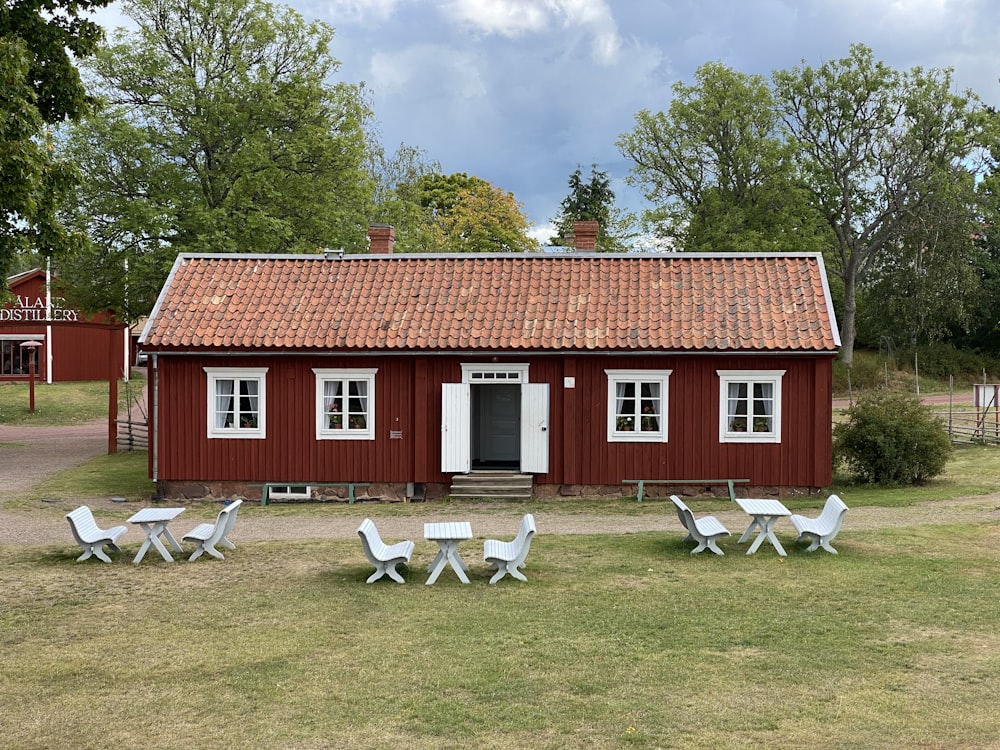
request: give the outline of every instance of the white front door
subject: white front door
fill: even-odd
[[[442,418],[441,435],[442,471],[450,473],[467,473],[471,467],[471,448],[470,425],[471,421],[470,394],[470,385],[463,383],[447,383],[442,385]]]
[[[441,470],[447,473],[465,473],[470,471],[472,463],[473,433],[473,417],[471,383],[442,383]],[[520,393],[519,447],[519,470],[528,473],[547,473],[549,464],[548,424],[549,420],[549,388],[547,383],[527,383],[522,380],[519,385]],[[484,438],[481,428],[476,434],[479,450],[489,443],[491,451],[499,450],[489,437]],[[487,377],[473,380],[477,387],[485,389],[493,387]],[[498,406],[502,392],[498,391],[497,400],[485,399],[492,409],[502,411]],[[497,435],[502,445],[508,438],[504,435]],[[526,381],[527,366],[509,366],[523,368]],[[503,420],[504,424],[517,422],[508,418]],[[509,383],[514,378],[508,378],[505,383]]]
[[[548,472],[549,455],[548,424],[549,416],[548,383],[526,383],[521,386],[521,472],[542,474]]]

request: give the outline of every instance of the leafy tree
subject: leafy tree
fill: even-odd
[[[433,245],[433,226],[431,210],[420,203],[419,184],[422,177],[440,173],[440,163],[427,161],[424,152],[417,148],[401,144],[392,157],[387,157],[383,148],[375,139],[371,139],[368,152],[369,168],[375,187],[372,223],[393,225],[396,232],[395,252],[427,252]]]
[[[873,391],[862,394],[855,406],[848,411],[847,421],[834,426],[834,460],[843,461],[854,476],[864,482],[886,485],[919,484],[941,473],[951,455],[951,445],[941,420],[913,396],[887,391]]]
[[[558,232],[552,243],[557,246],[574,246],[573,227],[576,221],[598,221],[599,227],[596,246],[598,252],[620,252],[628,250],[628,241],[633,235],[631,228],[634,218],[615,207],[615,197],[607,172],[598,170],[596,164],[591,166],[590,182],[585,182],[580,167],[571,174],[568,181],[571,193],[561,202],[560,214],[553,220]]]
[[[429,211],[431,224],[430,238],[431,246],[425,249],[443,252],[517,252],[537,250],[537,243],[527,235],[530,224],[513,195],[477,177],[461,173],[448,175],[432,174],[421,177],[416,184],[419,204]]]
[[[1000,352],[1000,146],[995,135],[990,141],[989,173],[977,184],[977,197],[979,201],[981,221],[973,233],[975,253],[972,264],[982,290],[972,303],[968,325],[963,329],[953,326],[951,339],[955,345],[987,352]],[[984,130],[988,133],[1000,130],[1000,112],[989,109],[983,113]]]
[[[622,153],[634,163],[629,182],[645,186],[646,196],[655,206],[644,213],[644,220],[660,236],[679,249],[705,251],[753,251],[822,250],[829,240],[795,171],[792,147],[780,138],[780,123],[768,82],[761,76],[740,74],[719,63],[706,63],[695,72],[695,85],[675,84],[667,113],[638,112],[634,129],[616,142]]]
[[[922,197],[920,213],[905,214],[895,228],[895,240],[887,243],[877,263],[873,264],[859,290],[858,333],[872,343],[892,339],[911,348],[943,339],[952,330],[966,328],[981,297],[981,283],[976,271],[977,250],[973,236],[976,225],[975,205],[968,200],[974,193],[971,175],[963,169],[942,173],[937,183],[930,186],[934,193]]]
[[[106,5],[109,0],[18,0],[0,5],[0,291],[6,291],[6,279],[18,253],[40,252],[44,255],[72,250],[83,238],[67,230],[58,219],[57,208],[77,177],[72,164],[55,156],[51,126],[81,117],[92,105],[71,57],[84,58],[93,53],[102,37],[102,29],[93,22],[81,17],[81,13]]]
[[[80,163],[85,178],[73,207],[77,225],[86,228],[96,242],[93,251],[71,260],[79,267],[101,269],[120,282],[108,290],[102,277],[80,301],[89,308],[116,308],[132,318],[148,310],[177,252],[314,252],[324,247],[362,252],[373,186],[365,170],[365,121],[370,115],[357,86],[326,83],[340,65],[328,52],[334,30],[321,23],[306,23],[296,12],[258,0],[125,0],[122,9],[137,25],[136,31],[121,31],[89,68],[108,105],[100,114],[72,131],[68,152]],[[122,270],[128,261],[127,294]]]
[[[852,45],[849,57],[814,68],[807,66],[774,73],[775,94],[790,146],[794,145],[811,196],[836,240],[836,261],[831,268],[843,281],[844,298],[841,320],[843,362],[851,365],[855,343],[858,287],[900,239],[906,225],[913,225],[930,196],[943,196],[932,188],[947,176],[966,168],[977,147],[974,116],[978,102],[972,93],[953,94],[951,71],[913,69],[902,74],[875,60],[871,50],[863,45]]]

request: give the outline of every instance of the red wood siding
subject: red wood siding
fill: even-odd
[[[123,326],[109,327],[102,324],[78,323],[52,325],[52,381],[107,380],[112,375],[116,378],[122,377],[124,370],[125,335]]]
[[[95,380],[108,380],[110,376],[121,377],[124,371],[124,326],[115,322],[107,315],[84,316],[56,304],[53,316],[59,320],[45,321],[45,309],[34,307],[35,301],[44,300],[46,295],[44,273],[38,272],[28,276],[11,287],[11,293],[30,301],[30,314],[39,316],[41,320],[0,320],[0,334],[19,335],[38,338],[44,344],[39,349],[39,370],[36,377],[47,379],[46,365],[51,351],[52,365],[51,379],[56,382]],[[12,303],[5,308],[14,311],[12,317],[24,317],[24,312]],[[51,339],[45,339],[47,330],[51,330]],[[27,379],[22,375],[13,379]]]
[[[756,485],[823,487],[831,483],[832,356],[587,356],[489,357],[417,355],[388,357],[260,356],[203,357],[170,355],[159,357],[158,389],[160,425],[157,429],[157,479],[168,481],[286,481],[300,483],[328,481],[447,483],[452,475],[441,473],[441,384],[462,382],[461,364],[475,362],[530,363],[530,381],[549,383],[549,472],[535,477],[538,484],[616,485],[624,479],[685,479],[748,478]],[[718,439],[719,370],[786,370],[782,383],[782,442],[778,444],[722,444]],[[608,443],[607,438],[607,369],[670,369],[667,443]],[[315,368],[377,367],[375,441],[315,440]],[[203,367],[267,367],[267,440],[207,439],[207,380]],[[575,377],[575,388],[564,388],[564,377]],[[402,439],[390,439],[392,431],[400,431]]]

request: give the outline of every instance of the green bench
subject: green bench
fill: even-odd
[[[262,487],[261,506],[266,506],[269,504],[271,488],[278,487],[347,487],[349,504],[354,504],[356,500],[356,488],[364,488],[370,486],[369,483],[349,482],[270,482],[261,484],[252,484],[248,486]]]
[[[676,485],[689,484],[711,486],[719,486],[724,485],[728,486],[729,493],[731,501],[735,501],[735,492],[734,485],[738,483],[749,483],[750,479],[696,479],[674,480],[659,480],[625,479],[622,484],[637,484],[637,501],[641,503],[643,498],[645,486],[651,484]]]

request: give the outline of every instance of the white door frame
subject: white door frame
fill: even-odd
[[[471,467],[471,384],[521,384],[521,470],[530,473],[546,473],[548,469],[548,383],[529,383],[529,365],[525,363],[505,364],[481,363],[462,363],[462,383],[442,383],[442,416],[441,471],[448,473],[467,473]]]

